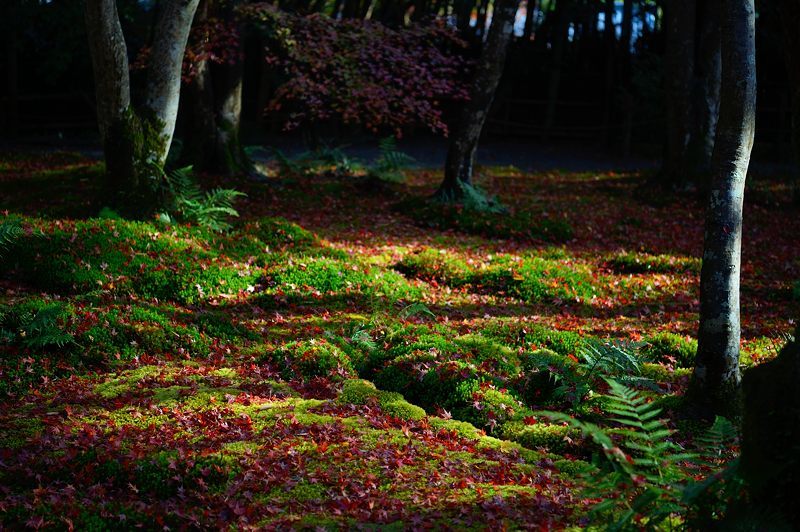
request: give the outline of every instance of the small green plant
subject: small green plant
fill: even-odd
[[[639,351],[645,344],[638,342],[616,341],[598,343],[589,343],[581,350],[580,355],[583,360],[583,365],[587,368],[586,373],[587,379],[599,374],[615,378],[618,382],[629,385],[642,385],[650,387],[656,386],[651,380],[642,376],[642,360]]]
[[[65,326],[65,322],[69,315],[69,310],[65,304],[58,302],[50,302],[33,301],[19,305],[14,309],[0,309],[0,327],[3,332],[3,337],[9,341],[15,341],[21,345],[31,349],[62,348],[75,342],[73,336]]]
[[[368,175],[383,181],[394,182],[401,182],[405,180],[405,176],[401,171],[414,163],[414,158],[397,149],[395,138],[390,136],[381,140],[379,144],[380,156],[374,163],[370,165],[367,171]]]
[[[3,254],[10,248],[17,239],[23,235],[23,231],[20,225],[14,220],[6,220],[0,223],[0,258],[2,258]]]
[[[203,226],[215,231],[229,230],[231,226],[227,219],[231,217],[238,217],[238,213],[233,206],[236,200],[246,194],[235,190],[218,188],[204,193],[197,182],[193,175],[191,165],[174,171],[167,175],[166,183],[172,203],[171,210],[179,216],[182,221],[193,223]]]

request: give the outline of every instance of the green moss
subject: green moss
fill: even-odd
[[[648,363],[641,364],[641,376],[643,377],[659,383],[664,383],[677,382],[684,378],[688,378],[691,374],[692,370],[691,368],[679,368],[671,369],[660,364]]]
[[[452,431],[462,438],[475,440],[482,438],[482,432],[473,425],[469,423],[451,419],[444,419],[435,417],[431,417],[429,421],[430,425],[434,428],[440,430]]]
[[[23,417],[14,419],[5,425],[0,433],[0,448],[15,449],[19,449],[25,446],[30,439],[34,438],[40,434],[44,428],[44,424],[37,418],[29,417]]]
[[[218,251],[208,248],[209,233],[201,228],[167,227],[149,223],[118,220],[89,220],[73,222],[49,222],[31,219],[26,222],[32,234],[20,239],[8,266],[14,266],[19,275],[39,287],[61,293],[85,293],[99,288],[120,293],[132,293],[141,297],[190,303],[221,294],[234,294],[254,284],[259,273],[249,265],[236,262],[237,257],[220,257]],[[186,261],[187,253],[191,253],[193,260]]]
[[[423,293],[420,289],[410,284],[406,279],[394,272],[374,267],[362,265],[357,262],[325,257],[312,257],[306,256],[284,262],[270,270],[266,279],[268,285],[274,290],[283,293],[314,294],[360,294],[375,298],[384,298],[391,301],[419,297]]]
[[[557,298],[564,299],[590,299],[595,293],[592,276],[586,268],[554,260],[539,257],[517,258],[507,255],[497,255],[482,263],[471,264],[442,250],[425,249],[406,256],[396,265],[398,271],[424,279],[433,279],[454,287],[469,286],[473,289],[507,294],[529,302],[534,302]]]
[[[398,393],[379,390],[369,381],[358,379],[344,381],[338,401],[346,404],[365,405],[373,402],[379,404],[386,414],[405,420],[419,420],[426,417],[426,412],[418,406],[408,403],[402,395]]]
[[[264,358],[270,361],[280,368],[283,376],[288,379],[296,378],[309,379],[314,377],[341,376],[351,376],[355,373],[350,359],[340,348],[324,339],[311,339],[313,340],[291,342],[272,352],[267,354]]]
[[[680,367],[687,368],[693,367],[697,348],[697,341],[691,338],[687,338],[673,333],[664,332],[646,338],[647,345],[642,349],[642,354],[649,359],[655,361],[665,363],[673,363]]]
[[[162,373],[166,369],[158,366],[149,365],[123,372],[108,380],[95,386],[94,391],[97,395],[107,399],[112,399],[121,395],[135,391],[138,382],[147,377],[155,377]]]
[[[686,272],[699,273],[701,265],[701,259],[692,257],[682,257],[670,255],[654,255],[643,253],[621,252],[610,257],[607,262],[612,269],[620,273],[674,273]]]
[[[378,399],[382,409],[387,414],[405,420],[419,420],[426,417],[426,412],[421,408],[406,401],[401,394],[394,392],[380,392]]]
[[[532,425],[519,421],[511,421],[501,425],[498,432],[502,438],[511,440],[531,449],[537,449],[542,448],[550,452],[561,453],[571,448],[566,439],[567,437],[578,439],[579,433],[570,430],[567,426],[550,424],[538,422]]]

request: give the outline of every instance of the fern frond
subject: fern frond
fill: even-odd
[[[17,239],[21,237],[24,233],[24,232],[20,225],[14,220],[10,220],[0,223],[0,257],[2,257],[3,253],[9,249]]]

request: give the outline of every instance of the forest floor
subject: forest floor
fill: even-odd
[[[104,204],[95,187],[102,170],[96,162],[71,153],[5,154],[0,159],[0,221],[17,223],[24,229],[0,261],[0,395],[0,528],[126,529],[133,528],[303,528],[393,524],[398,528],[567,528],[603,518],[588,512],[600,499],[635,495],[637,478],[626,492],[587,493],[605,466],[593,439],[540,411],[560,411],[610,427],[606,377],[628,382],[647,403],[659,407],[674,444],[692,451],[702,426],[685,419],[682,399],[695,355],[703,205],[687,196],[644,202],[634,194],[644,178],[636,172],[522,172],[512,167],[482,167],[479,183],[509,207],[512,213],[497,217],[419,207],[441,179],[439,171],[413,170],[401,185],[328,175],[281,175],[258,182],[203,176],[204,186],[234,186],[245,193],[233,229],[223,234],[192,226],[93,218]],[[742,362],[746,367],[774,357],[800,311],[800,259],[796,254],[800,220],[782,202],[786,186],[774,180],[752,182],[745,211],[742,293]],[[735,442],[720,457],[717,467],[736,451]]]

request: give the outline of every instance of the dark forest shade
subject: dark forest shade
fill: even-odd
[[[756,80],[755,49],[755,9],[753,0],[731,0],[723,3],[721,14],[722,54],[722,82],[720,115],[713,158],[711,189],[707,208],[703,262],[701,274],[700,320],[697,358],[692,383],[692,394],[699,412],[706,415],[714,413],[736,413],[740,384],[739,356],[740,344],[740,290],[742,215],[745,183],[755,131]]]

